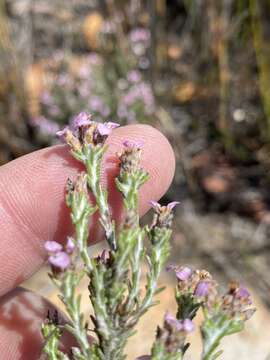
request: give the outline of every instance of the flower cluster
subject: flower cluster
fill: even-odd
[[[116,228],[108,202],[108,195],[101,183],[101,163],[107,147],[104,140],[120,125],[112,122],[98,123],[87,112],[80,112],[73,120],[70,126],[58,132],[58,136],[69,145],[72,155],[84,165],[85,170],[78,175],[75,181],[68,179],[66,189],[66,203],[70,210],[71,220],[74,226],[74,235],[68,236],[65,245],[52,241],[46,241],[45,247],[52,270],[50,276],[57,287],[70,319],[68,324],[59,324],[51,319],[43,324],[42,331],[45,341],[44,352],[50,360],[58,359],[99,360],[121,360],[125,358],[125,348],[128,338],[134,334],[134,328],[145,312],[155,304],[154,296],[164,288],[158,288],[158,278],[170,254],[170,241],[174,207],[180,203],[174,201],[164,206],[155,201],[151,201],[154,214],[151,226],[141,226],[139,221],[138,204],[138,191],[148,178],[148,174],[140,164],[144,144],[139,140],[122,139],[123,149],[117,154],[119,162],[119,174],[115,180],[116,186],[123,198],[124,211],[122,223]],[[194,318],[199,308],[203,310],[204,320],[200,328],[203,340],[202,360],[216,359],[221,353],[216,351],[222,338],[243,329],[244,322],[249,319],[253,312],[250,295],[246,289],[236,283],[230,283],[227,293],[220,295],[217,290],[217,284],[206,270],[193,270],[186,266],[171,266],[167,268],[174,271],[177,281],[175,296],[178,308],[176,315],[166,312],[162,326],[157,327],[156,337],[150,354],[136,359],[167,360],[182,360],[189,346],[186,337],[195,331]],[[90,217],[98,210],[100,224],[104,231],[104,237],[109,247],[96,257],[91,257],[88,249]],[[76,291],[83,276],[89,277],[89,297],[93,308],[91,336],[95,336],[89,341],[89,321],[85,320],[80,307],[81,296]],[[71,348],[68,355],[64,354],[58,346],[64,329],[72,334],[78,345]],[[146,259],[148,264],[145,291],[141,289],[142,268]],[[89,191],[93,194],[94,201],[90,200]]]
[[[150,44],[151,36],[150,32],[147,28],[139,27],[131,30],[129,34],[129,38],[132,51],[138,60],[139,69],[140,68],[144,70],[148,68],[149,66],[149,60],[147,56],[147,52],[149,48]]]
[[[48,252],[49,256],[48,261],[54,268],[59,269],[63,271],[67,269],[71,264],[71,257],[70,257],[73,252],[75,248],[74,239],[73,241],[72,237],[68,237],[65,249],[63,249],[63,246],[57,242],[53,241],[47,241],[45,244],[45,250]]]
[[[120,120],[121,124],[141,122],[149,122],[155,113],[156,108],[154,95],[150,84],[144,80],[143,70],[149,66],[149,62],[146,56],[146,51],[150,41],[150,32],[146,29],[136,28],[128,34],[127,50],[129,56],[121,52],[116,44],[112,44],[112,51],[118,51],[117,54],[107,54],[108,42],[106,37],[105,45],[100,54],[92,52],[80,59],[79,65],[73,64],[73,60],[59,53],[48,63],[46,70],[46,86],[40,97],[39,113],[30,119],[30,124],[37,129],[39,134],[46,139],[51,139],[59,127],[71,122],[74,116],[81,108],[91,113],[98,122],[105,121],[109,122],[116,118]],[[116,34],[116,28],[109,22],[105,21],[102,28],[101,37],[110,34]],[[118,41],[116,36],[113,41]]]

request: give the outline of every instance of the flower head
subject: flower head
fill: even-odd
[[[152,228],[156,226],[159,227],[165,227],[169,228],[171,225],[173,217],[172,211],[175,206],[180,203],[175,201],[170,203],[166,206],[162,206],[162,205],[155,201],[150,201],[151,206],[155,209],[155,214],[152,225]]]
[[[47,252],[50,253],[56,253],[62,250],[62,245],[57,242],[53,241],[46,241],[44,246]]]
[[[208,281],[199,281],[195,289],[194,294],[195,296],[200,297],[204,297],[208,295],[209,290],[210,286],[210,282]]]
[[[100,123],[97,125],[97,129],[99,133],[99,135],[104,136],[108,136],[112,131],[114,129],[120,126],[120,124],[112,122],[107,122],[105,123]]]
[[[178,280],[185,281],[189,279],[192,274],[192,270],[188,267],[181,267],[181,268],[177,270],[178,269],[175,269],[175,273]]]
[[[141,149],[144,146],[144,142],[141,140],[124,140],[123,143],[123,145],[127,148]]]
[[[84,127],[90,126],[92,122],[91,119],[91,115],[85,112],[82,112],[73,118],[71,125],[71,129],[74,129],[72,130],[77,131],[79,128]]]
[[[193,332],[195,330],[195,326],[193,322],[191,321],[193,320],[188,319],[184,319],[182,322],[182,330],[186,332],[187,333]]]
[[[57,268],[63,271],[65,270],[70,266],[71,262],[69,255],[65,252],[64,251],[60,251],[53,254],[47,259],[52,266]]]
[[[69,254],[73,253],[73,250],[74,252],[76,246],[75,245],[74,240],[73,238],[69,236],[67,239],[67,242],[65,248],[66,252]]]
[[[62,130],[58,130],[56,133],[56,136],[63,142],[65,142],[66,135],[69,130],[69,128],[68,127],[64,127]]]
[[[195,327],[194,323],[189,319],[179,320],[174,317],[174,316],[167,312],[164,319],[165,324],[168,325],[178,331],[182,331],[186,333],[190,333],[190,332],[194,331]]]

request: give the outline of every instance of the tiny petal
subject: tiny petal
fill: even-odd
[[[158,209],[162,206],[156,201],[151,200],[149,203],[150,203],[151,207],[153,207],[154,209]]]
[[[74,239],[72,237],[68,237],[67,240],[66,246],[65,248],[67,253],[70,254],[74,251],[75,247]]]
[[[241,288],[238,288],[236,295],[239,298],[249,298],[250,296],[250,294],[248,290],[244,287],[239,287]]]
[[[179,204],[180,204],[180,202],[174,201],[172,202],[171,202],[167,205],[167,209],[168,207],[170,210],[174,210],[172,209]]]
[[[195,296],[202,297],[207,296],[209,291],[210,283],[206,281],[200,281],[197,285],[195,289],[194,294]]]
[[[53,241],[46,241],[44,246],[47,252],[50,253],[56,253],[62,250],[62,245],[57,242]]]
[[[60,251],[50,256],[48,260],[51,265],[62,270],[62,271],[66,269],[70,266],[71,261],[69,256],[66,252]]]
[[[195,330],[195,326],[193,322],[191,321],[193,320],[188,319],[186,319],[182,321],[182,328],[185,332],[189,333],[194,331]]]
[[[180,281],[185,281],[189,279],[192,273],[192,270],[190,268],[186,267],[184,267],[180,268],[181,269],[175,271],[175,272],[177,279],[182,280]]]
[[[65,141],[65,137],[67,133],[68,129],[69,131],[68,127],[65,127],[65,128],[56,132],[56,136],[63,142]]]
[[[140,149],[144,146],[144,142],[139,140],[138,141],[130,140],[124,140],[123,143],[124,146],[130,148],[136,148]]]
[[[110,257],[109,252],[109,251],[105,249],[102,251],[102,252],[100,257],[102,262],[106,262],[107,259],[109,259],[109,255]]]
[[[107,136],[111,133],[112,129],[109,127],[108,127],[106,123],[102,124],[104,123],[99,123],[97,127],[97,129],[100,135],[103,136]]]
[[[91,125],[92,121],[91,120],[91,115],[85,112],[81,112],[75,117],[74,118],[72,122],[72,129],[76,130],[80,127],[88,126]]]
[[[168,312],[167,312],[164,319],[166,323],[175,328],[179,331],[182,330],[182,322],[178,320],[172,315]]]
[[[118,123],[112,122],[108,122],[106,123],[105,123],[108,128],[110,129],[114,129],[120,126],[120,124]]]

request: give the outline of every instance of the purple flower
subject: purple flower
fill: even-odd
[[[163,206],[158,203],[159,202],[154,201],[150,201],[151,206],[156,210],[158,210]],[[165,207],[169,210],[172,211],[175,206],[179,204],[179,202],[175,201],[170,203],[166,206],[163,207]]]
[[[190,268],[186,267],[182,267],[178,270],[175,270],[176,277],[180,280],[183,281],[185,281],[189,279],[192,273],[192,270]]]
[[[60,251],[50,256],[48,260],[51,265],[62,270],[62,271],[66,269],[70,266],[71,262],[69,255],[65,252],[64,251]]]
[[[203,297],[207,296],[209,291],[210,285],[210,283],[206,281],[199,281],[195,289],[194,294],[194,295],[199,297]]]
[[[183,331],[187,333],[189,333],[195,330],[195,326],[191,319],[177,320],[174,316],[167,312],[165,316],[165,322],[174,328],[178,331]]]
[[[65,138],[67,133],[68,130],[69,132],[69,128],[67,127],[65,127],[65,128],[56,132],[56,136],[63,142],[65,142]]]
[[[174,202],[170,202],[167,206],[167,208],[170,208],[168,209],[173,210],[175,206],[176,206],[181,203],[177,201],[172,201]]]
[[[148,29],[142,28],[134,28],[130,33],[130,40],[133,42],[141,42],[148,43],[150,39],[150,31]]]
[[[250,305],[252,304],[251,296],[248,290],[244,287],[241,286],[237,289],[236,294],[236,298],[240,300],[245,302]]]
[[[73,253],[74,249],[75,249],[75,245],[74,240],[72,237],[68,237],[67,240],[67,242],[65,248],[67,253],[69,254]]]
[[[128,148],[136,148],[140,149],[144,146],[144,142],[139,140],[135,141],[136,140],[124,140],[123,143],[124,146]]]
[[[38,116],[38,117],[33,118],[30,120],[32,125],[38,127],[41,132],[47,135],[55,135],[55,133],[59,130],[59,126],[57,123],[42,116]]]
[[[112,131],[114,129],[120,126],[119,124],[112,122],[108,122],[106,123],[99,123],[97,127],[98,131],[101,136],[108,136]]]
[[[139,357],[138,357],[134,360],[150,360],[151,358],[152,357],[148,355],[144,355]]]
[[[186,319],[182,321],[182,327],[183,331],[185,331],[187,333],[193,332],[195,330],[195,326],[193,322],[191,321],[193,320],[187,319]]]
[[[72,121],[71,128],[75,131],[79,130],[78,129],[78,128],[87,126],[91,125],[92,121],[91,120],[91,115],[85,112],[82,112],[75,116]]]
[[[62,245],[57,242],[53,241],[46,241],[44,246],[47,252],[50,253],[56,253],[62,250]]]
[[[150,203],[151,207],[153,207],[155,210],[160,208],[162,206],[156,201],[151,200],[149,203]]]
[[[132,83],[136,83],[140,81],[141,81],[141,73],[139,71],[135,70],[131,70],[127,75],[127,77],[128,81]]]
[[[177,320],[173,315],[168,312],[167,312],[164,319],[166,323],[180,331],[181,329],[182,331],[182,325],[181,321]]]

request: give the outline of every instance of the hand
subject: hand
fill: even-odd
[[[53,308],[43,298],[21,288],[15,288],[40,268],[46,259],[46,255],[43,247],[46,240],[64,241],[67,234],[72,234],[72,228],[69,217],[69,213],[64,200],[65,184],[68,177],[74,178],[80,167],[76,161],[72,159],[67,150],[66,146],[59,145],[38,151],[15,160],[5,165],[0,168],[0,291],[2,297],[0,301],[0,359],[7,360],[39,360],[42,344],[42,337],[40,331],[41,324],[47,316],[48,307]],[[166,138],[150,126],[142,125],[130,125],[115,130],[108,140],[109,149],[104,161],[103,172],[104,185],[109,188],[109,199],[114,217],[119,220],[121,209],[121,199],[114,187],[114,178],[117,173],[117,164],[113,161],[115,153],[121,149],[121,143],[123,139],[143,140],[145,144],[143,149],[142,166],[150,173],[150,179],[142,188],[140,194],[140,215],[144,214],[149,208],[149,201],[159,199],[166,191],[171,182],[174,172],[174,157],[173,152]],[[98,239],[100,235],[99,227],[94,224],[91,230],[91,237]],[[71,338],[65,338],[68,343]]]

